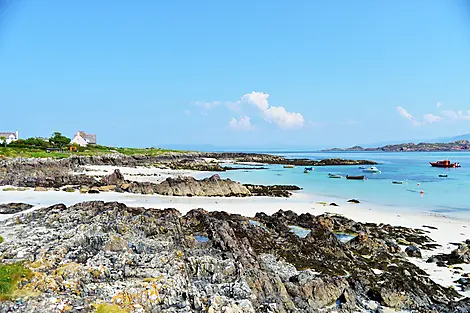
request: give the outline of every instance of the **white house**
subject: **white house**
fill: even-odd
[[[86,133],[82,131],[78,131],[75,135],[71,142],[73,144],[75,144],[85,147],[90,144],[96,144],[96,134],[86,134]]]
[[[0,137],[5,137],[6,139],[6,143],[8,144],[19,139],[19,135],[18,131],[14,132],[0,132]],[[2,141],[1,143],[3,143]]]

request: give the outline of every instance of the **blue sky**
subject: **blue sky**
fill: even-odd
[[[22,137],[47,136],[55,130],[70,136],[78,130],[96,133],[99,143],[120,146],[159,146],[169,144],[212,144],[218,146],[264,146],[268,145],[314,147],[350,145],[361,143],[450,136],[470,132],[470,12],[464,1],[346,0],[314,1],[282,0],[206,0],[132,0],[21,0],[3,8],[0,18],[0,104],[2,110],[0,131],[19,130]]]

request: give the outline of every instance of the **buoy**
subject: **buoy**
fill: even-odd
[[[420,194],[424,194],[424,191],[422,190],[420,190]]]
[[[420,186],[420,183],[418,183],[417,186]]]

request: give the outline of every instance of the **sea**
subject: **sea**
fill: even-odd
[[[425,212],[452,217],[470,219],[470,153],[466,152],[316,152],[270,152],[288,158],[305,158],[315,160],[330,158],[357,159],[372,160],[378,162],[377,168],[382,172],[377,174],[364,173],[360,166],[317,166],[308,174],[304,173],[304,167],[285,168],[281,165],[263,165],[268,168],[264,170],[247,169],[224,172],[220,176],[245,183],[260,184],[292,184],[303,188],[302,193],[306,195],[315,195],[315,200],[319,198],[345,200],[353,198],[365,203],[374,204],[385,210]],[[448,159],[454,162],[459,162],[462,167],[445,169],[431,167],[429,162]],[[358,181],[345,179],[345,175],[365,175],[366,180]],[[344,177],[340,179],[328,178],[329,173],[339,174]],[[393,181],[401,181],[403,184],[394,184]],[[443,173],[448,177],[438,177]]]

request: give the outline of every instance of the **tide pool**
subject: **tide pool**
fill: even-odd
[[[306,158],[315,160],[329,158],[362,159],[372,160],[381,163],[376,167],[382,172],[377,174],[363,173],[359,166],[337,166],[315,167],[313,172],[304,173],[304,167],[285,168],[281,165],[267,165],[267,170],[249,170],[231,171],[220,173],[221,178],[229,178],[243,183],[264,184],[293,184],[302,187],[305,193],[345,199],[355,198],[361,201],[390,207],[390,210],[401,208],[439,213],[450,216],[470,218],[470,153],[453,152],[439,153],[410,152],[392,153],[364,152],[333,152],[329,153],[315,152],[310,153],[302,152],[295,153],[277,153],[288,158]],[[448,158],[453,162],[460,162],[461,168],[444,169],[431,167],[429,162]],[[360,181],[346,180],[345,175],[364,175],[368,180]],[[342,179],[328,178],[328,173],[337,173],[343,175]],[[403,181],[403,184],[392,184],[392,181]],[[449,177],[439,177],[439,174],[445,174]]]

